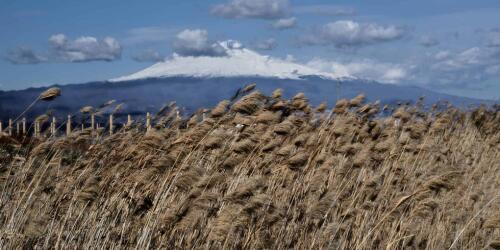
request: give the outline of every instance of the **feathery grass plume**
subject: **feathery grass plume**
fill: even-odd
[[[94,108],[91,106],[84,106],[86,107],[82,107],[80,110],[81,113],[84,114],[89,114],[94,112]]]
[[[338,101],[337,101],[335,106],[333,110],[334,113],[338,114],[342,114],[346,112],[349,105],[349,101],[346,99],[342,99]]]
[[[279,89],[274,90],[272,93],[272,98],[277,99],[281,98],[283,94],[283,89],[277,88]]]
[[[224,100],[220,102],[219,102],[215,108],[213,110],[212,108],[211,115],[213,117],[220,117],[224,115],[227,111],[230,103],[228,100]]]
[[[392,114],[392,118],[393,117],[397,119],[401,119],[400,120],[405,123],[411,119],[411,115],[404,107],[400,107]]]
[[[254,90],[257,85],[256,83],[252,83],[247,85],[242,89],[242,93],[247,93],[253,90]]]
[[[307,147],[311,147],[320,145],[319,140],[320,142],[320,137],[315,133],[311,133],[307,139],[305,144]]]
[[[310,112],[310,109],[308,101],[304,93],[301,92],[297,94],[292,98],[291,105],[292,107],[297,110],[301,110],[305,112]]]
[[[417,122],[419,123],[413,123],[407,127],[410,132],[410,137],[413,139],[418,139],[422,138],[427,131],[428,128],[427,125],[422,122]]]
[[[281,113],[281,112],[264,111],[257,114],[256,118],[256,122],[260,123],[269,124],[275,123],[280,121]]]
[[[287,120],[284,121],[278,124],[274,127],[274,132],[277,134],[282,135],[286,135],[290,133],[291,133],[295,126],[294,125],[291,121]]]
[[[263,95],[258,91],[254,91],[254,92],[244,96],[238,101],[234,103],[231,109],[236,112],[248,114],[252,114],[256,112],[263,105],[265,100],[265,96]]]
[[[363,149],[356,154],[353,160],[353,166],[356,167],[360,167],[369,166],[371,161],[371,151],[370,147],[364,147]]]
[[[49,116],[47,114],[43,114],[39,116],[34,120],[39,123],[41,124],[39,125],[42,125],[49,120]]]
[[[229,205],[222,210],[219,215],[210,227],[213,229],[209,233],[208,239],[211,241],[222,242],[227,238],[231,236],[231,232],[233,229],[235,220],[240,211],[240,206],[236,205]]]
[[[198,112],[197,112],[191,116],[187,122],[187,124],[188,128],[192,128],[193,127],[199,123],[201,119],[200,113]]]
[[[357,112],[367,116],[369,117],[378,113],[379,111],[377,105],[373,104],[365,104],[357,109]]]
[[[238,113],[237,113],[233,119],[232,123],[235,125],[239,124],[243,125],[248,126],[252,125],[254,122],[255,117],[253,116],[242,115]]]
[[[101,177],[99,176],[93,175],[95,176],[91,176],[86,179],[82,189],[77,195],[77,199],[82,202],[84,203],[91,202],[95,200],[99,194],[99,182],[101,181]]]
[[[175,186],[181,190],[186,191],[193,187],[195,184],[205,172],[204,168],[198,167],[191,167],[190,169],[179,176],[175,183]]]
[[[385,140],[380,139],[375,145],[374,148],[375,151],[381,152],[385,152],[390,150],[395,143],[389,139],[385,139]]]
[[[169,111],[170,105],[166,103],[165,104],[164,103],[158,111],[156,115],[156,116],[160,116],[164,114],[168,109]]]
[[[226,136],[224,132],[224,131],[217,130],[217,131],[212,132],[211,135],[202,142],[203,146],[208,149],[213,149],[220,148],[222,145]]]
[[[316,220],[320,220],[325,219],[325,215],[333,208],[337,206],[335,197],[334,193],[330,192],[326,194],[321,198],[321,199],[316,202],[309,204],[307,211],[307,214],[310,219]]]
[[[327,110],[327,106],[326,102],[321,102],[316,109],[316,112],[321,113],[325,112],[326,108]]]
[[[364,94],[361,94],[357,96],[350,100],[348,105],[350,106],[348,107],[358,107],[362,104],[363,104],[366,98]]]
[[[453,188],[454,187],[456,183],[455,182],[456,178],[460,176],[463,173],[460,171],[452,171],[450,172],[449,172],[433,178],[426,183],[426,187],[431,190],[438,192],[443,189],[449,190]]]
[[[332,130],[333,134],[337,137],[348,134],[349,132],[349,128],[345,122],[343,121],[337,120],[334,125],[334,126]]]
[[[280,100],[271,104],[271,107],[270,105],[269,109],[274,111],[285,110],[288,108],[288,102],[285,100]]]
[[[294,140],[293,138],[293,144],[297,146],[297,147],[304,146],[309,138],[312,136],[310,133],[301,133],[303,134],[299,134]]]
[[[296,127],[300,127],[306,123],[306,120],[308,117],[303,116],[299,114],[300,115],[295,114],[291,114],[291,115],[287,117],[287,121],[288,120]]]
[[[443,131],[447,128],[448,128],[451,122],[451,118],[446,115],[443,115],[435,120],[432,124],[430,130],[431,133],[436,134],[434,133],[439,133]]]
[[[124,103],[121,103],[117,105],[114,109],[112,113],[114,114],[118,113],[123,109],[124,105]]]
[[[496,250],[500,250],[500,240],[492,240],[489,244],[488,246],[493,249]]]
[[[288,165],[289,168],[293,170],[297,170],[302,168],[307,162],[309,157],[309,155],[307,152],[303,151],[299,151],[287,161]]]
[[[113,100],[110,100],[101,105],[99,108],[103,108],[108,107],[114,104],[115,102],[116,104],[116,100],[112,99]]]
[[[288,156],[296,149],[295,145],[291,144],[287,145],[286,145],[279,149],[276,153],[277,155],[282,156]]]
[[[233,149],[234,152],[240,154],[246,153],[250,153],[253,149],[255,146],[255,142],[249,139],[246,139],[239,141],[234,144]]]
[[[214,174],[208,175],[203,176],[196,184],[196,187],[202,189],[210,189],[219,184],[222,184],[225,180],[227,176],[227,175],[221,173],[215,172]]]
[[[222,168],[227,169],[231,169],[238,165],[239,164],[244,161],[245,157],[245,155],[241,154],[233,153],[235,154],[231,154],[223,161],[222,166]]]
[[[0,134],[0,143],[3,147],[3,145],[11,146],[11,147],[13,146],[18,147],[16,146],[21,146],[20,142],[19,142],[14,138],[13,138],[7,134],[3,132],[1,133]]]
[[[262,151],[264,152],[268,152],[273,150],[279,146],[281,145],[281,141],[277,139],[273,139],[271,140],[266,144],[262,147]]]
[[[50,88],[41,93],[38,98],[39,100],[48,101],[54,100],[56,98],[61,95],[61,89],[56,87],[51,87],[53,88]]]
[[[236,189],[228,194],[224,199],[224,200],[236,203],[241,203],[245,201],[243,199],[247,198],[253,195],[260,189],[266,186],[266,179],[262,176],[257,175],[242,181],[242,183],[236,187]]]

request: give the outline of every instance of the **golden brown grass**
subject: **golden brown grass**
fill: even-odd
[[[379,103],[366,103],[363,94],[351,100],[340,100],[330,112],[324,104],[312,109],[303,93],[284,101],[280,89],[269,98],[255,91],[233,102],[223,101],[212,110],[196,114],[185,120],[156,117],[162,125],[147,131],[136,124],[125,127],[111,135],[88,130],[75,132],[68,137],[36,138],[19,145],[4,135],[0,135],[0,249],[32,248],[177,249],[442,249],[498,249],[500,245],[500,108],[482,108],[469,112],[455,109],[424,111],[419,107],[401,106],[390,116],[377,117]],[[242,92],[252,91],[254,85]],[[172,110],[164,117],[172,117]]]

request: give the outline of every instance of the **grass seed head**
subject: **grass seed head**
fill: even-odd
[[[53,87],[46,90],[40,94],[38,99],[41,100],[46,101],[50,101],[55,99],[56,98],[61,95],[61,89],[56,87]]]

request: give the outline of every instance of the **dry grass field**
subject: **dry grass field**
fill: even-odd
[[[500,107],[483,107],[467,111],[441,106],[425,109],[418,103],[413,106],[380,107],[377,103],[366,103],[363,96],[337,102],[332,110],[324,105],[312,107],[302,93],[289,100],[282,99],[279,89],[269,97],[249,87],[234,101],[223,101],[211,110],[203,110],[186,119],[179,116],[176,109],[171,106],[154,118],[152,128],[148,132],[140,122],[118,129],[112,135],[102,130],[75,130],[70,136],[29,138],[17,142],[4,135],[0,136],[0,249],[274,249],[500,249]]]

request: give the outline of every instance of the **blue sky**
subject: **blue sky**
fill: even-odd
[[[500,0],[433,0],[324,1],[265,0],[175,1],[163,0],[141,1],[110,0],[106,1],[54,1],[2,0],[0,11],[0,56],[0,89],[7,90],[61,83],[76,83],[113,78],[138,71],[175,53],[187,56],[221,56],[211,42],[233,39],[262,54],[283,58],[291,58],[300,63],[326,71],[344,71],[352,75],[395,84],[416,85],[441,92],[464,96],[493,99],[500,99]]]

